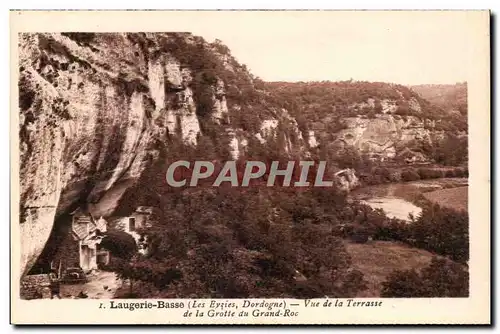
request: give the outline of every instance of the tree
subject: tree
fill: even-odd
[[[150,242],[148,257],[135,257],[118,269],[123,278],[138,282],[134,291],[136,297],[178,298],[190,296],[228,298],[243,298],[283,296],[293,297],[334,296],[353,296],[364,287],[361,273],[351,273],[351,260],[341,239],[332,235],[332,228],[339,220],[338,213],[345,209],[345,195],[341,196],[332,188],[306,191],[289,188],[279,189],[252,187],[246,189],[229,187],[186,189],[173,193],[160,183],[151,185],[159,195],[159,212],[155,220],[159,222],[147,231]],[[302,277],[300,284],[296,276]]]
[[[110,251],[111,255],[127,261],[131,259],[137,252],[137,245],[134,238],[129,234],[120,230],[111,229],[106,232],[104,237],[100,244],[104,248]]]
[[[137,252],[137,245],[134,238],[129,234],[120,230],[110,229],[106,233],[101,243],[101,247],[106,249],[110,252],[112,257],[109,266],[108,264],[108,269],[115,272],[117,274],[118,278],[124,280],[129,279],[130,283],[130,287],[129,294],[132,295],[133,285],[133,278],[136,274],[136,271],[131,263]]]
[[[405,271],[394,271],[382,285],[381,296],[391,298],[398,297],[402,298],[421,297],[468,297],[469,293],[469,277],[467,267],[445,259],[434,257],[429,265],[419,272],[413,269]]]
[[[351,168],[358,169],[366,166],[364,158],[355,147],[349,146],[335,152],[331,159],[337,163],[339,167],[343,169],[346,168]]]
[[[434,148],[434,157],[435,161],[444,165],[457,166],[467,162],[468,160],[468,144],[467,137],[460,138],[455,136],[451,134],[448,134],[445,139],[437,142]]]
[[[410,225],[409,232],[412,245],[449,257],[455,261],[462,263],[466,263],[469,259],[469,220],[467,212],[461,212],[447,208],[442,208],[436,204],[425,208],[416,220]]]

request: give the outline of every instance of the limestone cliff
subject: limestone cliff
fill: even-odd
[[[337,133],[337,139],[335,143],[341,146],[350,145],[355,147],[362,152],[382,159],[390,159],[395,157],[398,146],[415,140],[422,141],[431,141],[431,136],[433,125],[432,121],[423,121],[419,118],[414,116],[410,116],[403,118],[399,115],[383,114],[373,116],[375,118],[360,117],[349,117],[344,119],[346,128]]]
[[[350,81],[339,82],[300,82],[296,83],[280,82],[267,83],[265,87],[282,101],[292,115],[300,119],[301,126],[309,131],[309,148],[322,147],[322,151],[337,150],[346,146],[353,147],[371,157],[380,160],[393,159],[408,143],[432,145],[433,141],[440,140],[446,131],[460,135],[466,131],[466,118],[446,116],[439,107],[422,98],[419,94],[407,87],[395,84],[375,82]]]
[[[257,144],[263,147],[273,141],[279,143],[277,150],[288,153],[305,152],[306,147],[296,121],[286,111],[267,100],[266,93],[256,87],[255,78],[231,56],[228,49],[218,42],[210,44],[200,38],[187,33],[35,33],[19,35],[19,84],[20,188],[21,265],[22,273],[26,273],[36,261],[48,239],[54,235],[54,221],[82,205],[91,205],[94,215],[108,216],[112,213],[124,192],[133,185],[143,172],[158,157],[158,142],[168,146],[172,138],[178,138],[186,147],[196,147],[200,139],[213,141],[212,146],[227,146],[229,158],[238,159]]]
[[[22,251],[21,267],[23,274],[33,265],[50,235],[56,218],[83,203],[94,203],[95,214],[106,215],[111,212],[120,196],[138,177],[151,160],[157,155],[155,142],[173,135],[181,136],[186,145],[196,145],[201,129],[193,92],[191,69],[181,66],[180,61],[162,49],[162,41],[171,37],[164,34],[89,34],[83,33],[41,34],[23,34],[19,36],[19,102],[20,112],[19,125],[20,147],[20,219]],[[222,118],[227,110],[224,94],[224,83],[219,80],[213,87],[211,97],[214,118]]]

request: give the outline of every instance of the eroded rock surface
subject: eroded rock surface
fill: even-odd
[[[160,40],[167,37],[160,34],[76,34],[21,34],[19,40],[19,92],[20,108],[19,129],[20,141],[21,231],[22,273],[26,272],[34,263],[51,232],[54,220],[80,202],[92,202],[97,206],[107,192],[117,191],[114,201],[120,199],[120,185],[137,179],[155,152],[154,141],[178,131],[187,145],[194,145],[201,130],[190,85],[192,78],[190,69],[182,68],[179,62],[167,53],[161,51]],[[214,108],[224,113],[223,86],[214,97]],[[115,204],[108,199],[104,211],[109,212]]]

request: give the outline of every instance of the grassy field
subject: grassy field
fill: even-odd
[[[365,244],[359,244],[346,242],[346,247],[348,252],[351,256],[354,267],[359,270],[364,274],[364,278],[368,283],[368,289],[359,293],[358,297],[380,297],[381,283],[385,281],[387,276],[394,270],[405,270],[414,269],[419,270],[428,265],[432,258],[433,254],[424,250],[410,247],[399,243],[386,241],[372,241]]]
[[[456,187],[458,188],[443,189],[425,193],[423,194],[426,199],[443,207],[448,207],[457,210],[468,211],[468,187]]]

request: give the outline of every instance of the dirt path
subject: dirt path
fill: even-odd
[[[100,271],[95,272],[95,273],[88,275],[88,282],[83,284],[69,284],[61,285],[61,298],[76,298],[82,292],[87,295],[87,298],[96,299],[109,299],[113,298],[116,291],[121,285],[121,281],[116,279],[116,275],[114,272]]]

